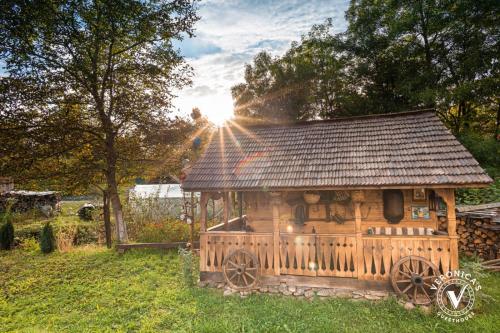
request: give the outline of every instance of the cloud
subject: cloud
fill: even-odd
[[[188,114],[193,106],[197,106],[209,117],[221,117],[222,112],[228,116],[232,113],[231,86],[243,81],[244,65],[251,62],[256,53],[264,50],[275,56],[284,54],[293,40],[300,40],[301,35],[306,34],[314,24],[322,23],[328,18],[332,18],[335,31],[340,32],[346,29],[344,14],[349,4],[349,0],[290,0],[286,1],[278,0],[267,1],[259,0],[246,1],[240,0],[205,0],[200,5],[199,14],[201,18],[196,27],[197,37],[185,40],[178,44],[182,54],[186,57],[189,64],[193,66],[195,75],[192,87],[182,90],[174,103],[182,113]]]
[[[218,46],[212,42],[208,40],[204,40],[202,36],[192,38],[188,38],[181,41],[175,41],[173,46],[180,50],[181,55],[187,58],[191,58],[196,59],[206,55],[214,54],[222,52],[222,48]]]

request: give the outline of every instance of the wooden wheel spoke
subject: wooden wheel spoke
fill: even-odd
[[[233,280],[234,277],[238,275],[238,274],[236,271],[229,279],[229,280]]]
[[[255,280],[256,277],[245,271],[244,274],[248,276],[254,280]]]
[[[423,292],[429,301],[430,301],[432,300],[428,293],[426,292],[424,287],[422,286],[420,286],[420,288]]]
[[[411,278],[411,275],[407,273],[400,270],[399,271],[400,273],[405,276],[409,278]]]
[[[411,279],[406,279],[404,280],[399,280],[395,282],[397,283],[410,283],[411,281]]]
[[[413,287],[413,284],[410,283],[402,292],[404,294],[408,291]]]
[[[246,268],[246,271],[255,271],[259,268],[255,267],[250,267]]]
[[[242,277],[245,284],[246,287],[248,285],[248,281],[246,277],[245,278],[245,274],[242,274],[241,277]]]
[[[413,301],[416,301],[417,299],[417,289],[419,288],[415,287],[414,289],[413,296]]]
[[[234,267],[239,268],[239,265],[230,260],[228,260],[228,263]]]

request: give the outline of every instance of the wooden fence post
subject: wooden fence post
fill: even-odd
[[[274,275],[280,275],[280,214],[279,209],[281,202],[281,193],[277,192],[271,192],[272,215],[273,217],[273,243],[274,265]]]
[[[356,273],[358,278],[362,276],[364,272],[363,242],[362,236],[361,223],[361,205],[365,200],[364,196],[364,192],[360,191],[352,191],[351,196],[354,206],[355,223],[356,239]]]

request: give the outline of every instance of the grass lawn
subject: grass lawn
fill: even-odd
[[[217,290],[184,287],[178,257],[175,251],[166,252],[141,250],[119,255],[113,251],[95,247],[79,248],[67,253],[58,253],[43,255],[38,252],[17,250],[0,252],[0,332],[11,332],[63,331],[68,332],[124,331],[155,332],[159,331],[192,332],[423,332],[500,332],[500,275],[493,275],[480,281],[484,289],[495,300],[476,308],[476,317],[464,324],[450,324],[438,318],[435,314],[425,315],[418,310],[406,311],[393,299],[381,302],[356,301],[339,299],[309,301],[274,295],[253,295],[245,299],[235,296],[225,297]]]

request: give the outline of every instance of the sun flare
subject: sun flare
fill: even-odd
[[[233,108],[233,102],[231,96],[227,95],[214,95],[206,98],[200,106],[202,113],[213,123],[217,126],[222,126],[227,121],[234,117]]]

